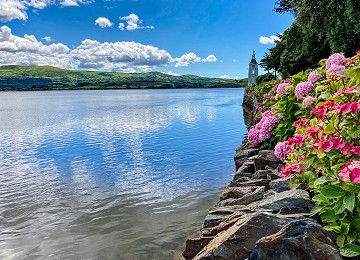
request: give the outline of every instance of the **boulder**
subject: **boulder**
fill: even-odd
[[[249,258],[249,260],[279,260],[277,259],[285,260],[304,259],[321,260],[325,259],[328,260],[341,260],[339,253],[331,239],[328,237],[327,233],[315,220],[307,218],[307,219],[296,220],[291,222],[286,225],[277,233],[263,238],[256,242],[256,246]]]
[[[248,158],[255,155],[259,152],[259,149],[255,148],[252,148],[243,150],[241,149],[237,149],[236,154],[234,157],[235,164],[236,168],[236,172]]]
[[[222,207],[222,206],[241,205],[247,205],[251,203],[262,199],[265,191],[265,187],[263,185],[262,187],[258,187],[254,190],[243,195],[242,197],[238,198],[229,198],[225,200],[218,202],[218,205]],[[243,187],[246,188],[250,188],[248,187]]]
[[[236,259],[244,259],[248,257],[255,247],[256,241],[265,236],[278,232],[283,226],[291,221],[291,219],[283,218],[279,218],[262,213],[257,213],[253,214],[249,214],[238,219],[236,223],[226,230],[216,235],[193,259],[196,260],[205,260],[217,259],[215,260],[225,259],[229,260]]]
[[[254,179],[256,180],[240,181],[239,180],[230,182],[229,187],[238,187],[255,186],[265,186],[267,188],[269,187],[269,183],[270,181],[266,179]]]
[[[268,167],[275,169],[279,166],[278,165],[282,163],[274,154],[274,151],[272,150],[262,150],[258,152],[258,154],[257,158],[254,159],[254,163],[255,171],[261,170],[265,170]]]
[[[268,171],[264,170],[259,170],[255,172],[252,177],[254,179],[267,179]]]
[[[182,253],[183,257],[187,260],[193,259],[209,242],[214,238],[212,237],[200,237],[202,238],[188,239],[186,242],[186,248],[184,252]]]
[[[273,180],[269,183],[270,189],[272,189],[276,191],[276,192],[280,192],[290,190],[290,179],[280,178],[282,179],[277,179]]]
[[[250,186],[248,187],[226,187],[223,192],[220,198],[222,200],[224,200],[230,198],[240,198],[247,194],[252,192],[256,190],[257,187],[255,186]]]

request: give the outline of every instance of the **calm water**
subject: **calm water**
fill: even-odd
[[[214,204],[223,186],[229,181],[234,170],[233,155],[247,129],[244,125],[241,106],[243,95],[243,89],[204,89],[200,90],[125,90],[103,91],[15,92],[0,93],[0,259],[179,259],[179,253],[184,249],[186,238],[197,234],[208,208]]]

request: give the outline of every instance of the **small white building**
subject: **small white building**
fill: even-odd
[[[248,77],[248,85],[250,86],[254,84],[256,84],[256,79],[258,76],[258,64],[255,57],[255,51],[253,51],[252,58],[249,64]]]

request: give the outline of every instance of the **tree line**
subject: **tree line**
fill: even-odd
[[[275,78],[278,72],[284,78],[310,68],[314,68],[318,66],[318,61],[327,57],[333,52],[343,53],[347,56],[353,56],[360,47],[360,0],[278,0],[275,4],[275,11],[281,13],[291,13],[295,18],[293,24],[282,34],[278,34],[279,39],[275,47],[269,49],[260,62],[260,66],[269,72],[273,70]]]

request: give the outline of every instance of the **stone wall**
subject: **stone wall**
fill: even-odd
[[[318,223],[309,217],[309,213],[312,206],[308,192],[300,189],[291,190],[289,180],[283,178],[280,174],[282,163],[276,158],[272,150],[262,150],[246,142],[237,149],[235,158],[236,170],[232,180],[223,191],[217,204],[209,210],[202,227],[200,237],[186,240],[186,250],[182,253],[185,259],[207,260],[212,259],[247,259],[251,260],[266,259],[274,260],[283,259],[328,259],[341,259],[336,246],[333,242],[333,235],[324,230]]]

